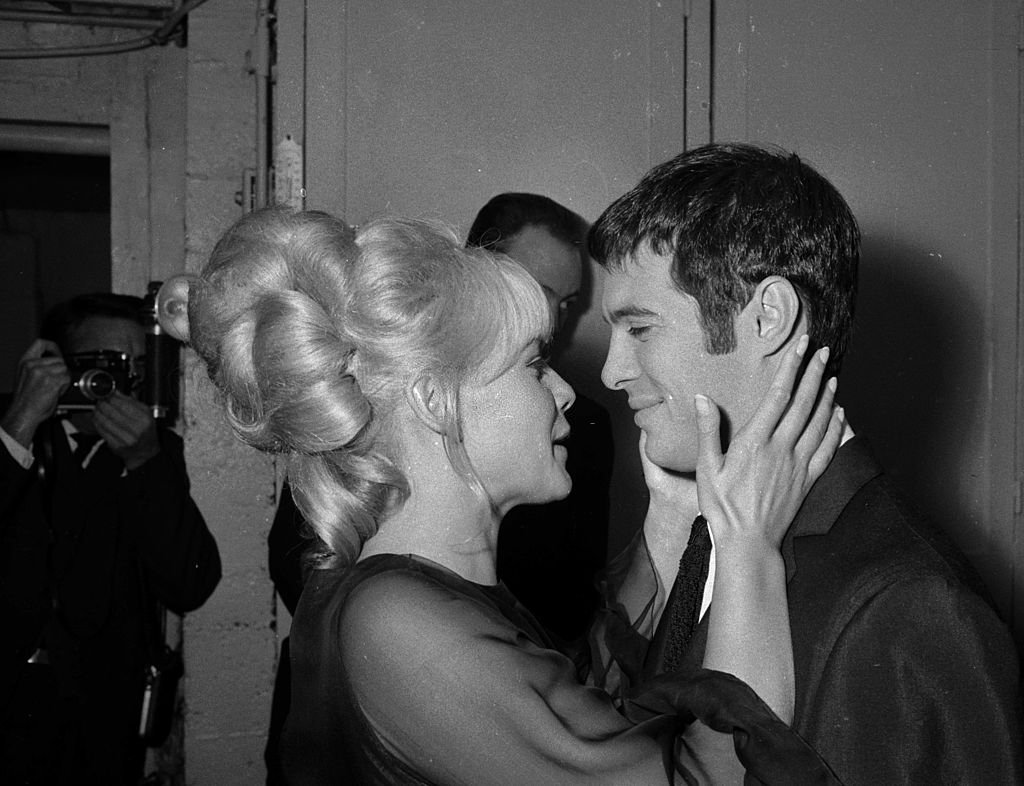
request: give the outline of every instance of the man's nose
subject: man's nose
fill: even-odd
[[[622,337],[613,330],[609,343],[608,351],[601,373],[602,382],[608,388],[614,390],[621,390],[626,382],[635,377],[634,364],[632,360],[632,355]]]

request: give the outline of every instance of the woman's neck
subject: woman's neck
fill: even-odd
[[[410,484],[410,494],[404,505],[380,526],[378,530],[363,546],[359,559],[378,554],[413,554],[436,562],[472,582],[485,585],[497,584],[496,557],[499,518],[486,500],[472,490],[443,458],[424,471],[415,462],[404,468]]]

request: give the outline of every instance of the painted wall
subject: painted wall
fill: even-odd
[[[308,205],[332,210],[355,224],[381,214],[429,216],[453,223],[464,237],[477,210],[495,193],[512,190],[539,192],[562,202],[591,221],[651,165],[682,149],[686,135],[684,2],[604,0],[493,2],[485,7],[452,0],[430,3],[390,0],[374,3],[307,2],[306,55],[301,65],[307,74],[306,135]],[[623,400],[602,387],[599,377],[608,335],[600,316],[598,288],[558,366],[576,387],[607,406],[616,426],[616,460],[612,492],[614,549],[641,523],[647,499],[636,453],[636,430]],[[292,62],[287,32],[278,37],[282,63]],[[699,121],[693,121],[692,134],[701,133]]]
[[[276,504],[274,460],[240,444],[230,433],[203,367],[192,352],[186,354],[186,446],[195,499],[216,535],[222,556],[223,579],[215,594],[200,610],[186,617],[185,635],[192,667],[187,685],[186,746],[186,782],[200,786],[244,786],[264,782],[263,757],[273,677],[276,666],[275,603],[266,563],[266,537]],[[204,4],[190,14],[189,27],[187,100],[184,104],[187,127],[186,192],[186,256],[188,270],[201,268],[222,231],[243,213],[235,194],[243,189],[244,172],[256,166],[256,82],[249,70],[259,7],[257,0],[221,0]]]
[[[983,574],[1006,616],[1016,615],[1020,638],[1024,598],[1019,580],[1014,586],[1014,562],[1024,565],[1014,510],[1018,296],[1017,216],[1019,205],[1018,1],[1002,0],[964,4],[948,0],[902,3],[788,0],[783,9],[747,2],[718,5],[715,34],[715,137],[775,143],[796,150],[833,180],[848,199],[863,228],[864,247],[856,332],[839,391],[855,429],[868,435],[880,457],[925,510],[953,535]]]

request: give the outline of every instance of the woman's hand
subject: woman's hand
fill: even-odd
[[[699,435],[697,485],[700,510],[709,522],[719,554],[739,549],[777,549],[810,488],[826,469],[839,446],[845,420],[842,409],[834,405],[836,382],[834,376],[821,386],[830,350],[822,348],[810,359],[795,392],[794,387],[809,342],[806,334],[786,354],[764,399],[748,423],[733,438],[724,457],[721,450],[718,407],[703,395],[695,398]]]
[[[794,671],[786,588],[786,570],[778,547],[810,488],[827,467],[839,445],[843,430],[843,410],[834,407],[835,378],[821,386],[828,357],[827,347],[811,357],[796,392],[793,387],[809,342],[804,335],[784,358],[764,399],[749,422],[735,435],[724,458],[720,449],[718,409],[708,399],[697,399],[699,439],[697,478],[699,502],[714,537],[716,566],[704,667],[729,672],[746,681],[785,722],[792,722],[795,702]]]

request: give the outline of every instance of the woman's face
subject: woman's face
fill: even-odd
[[[521,351],[510,367],[488,383],[464,385],[460,397],[464,445],[473,468],[493,503],[502,515],[517,504],[544,503],[565,497],[571,489],[571,480],[566,470],[567,449],[564,444],[569,434],[569,426],[564,413],[572,404],[575,397],[571,387],[548,365],[538,342],[532,342]]]

